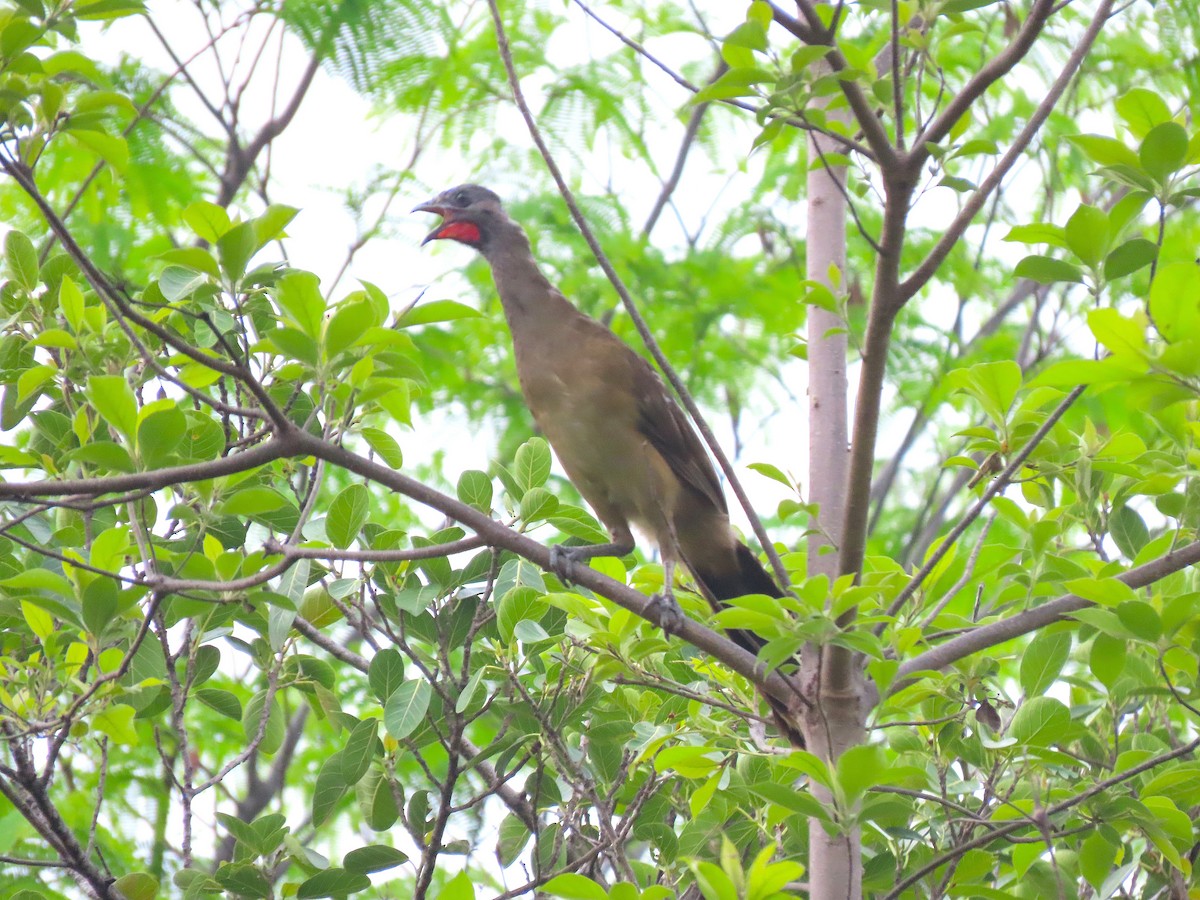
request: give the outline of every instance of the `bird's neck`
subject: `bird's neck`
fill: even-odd
[[[515,224],[494,233],[484,253],[490,264],[497,289],[511,329],[515,332],[525,328],[532,323],[545,320],[568,311],[575,312],[574,308],[551,284],[541,271],[533,257],[529,240],[523,230]]]

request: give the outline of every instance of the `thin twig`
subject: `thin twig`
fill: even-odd
[[[1087,385],[1079,385],[1068,394],[1050,414],[1026,444],[988,486],[979,499],[961,519],[891,604],[887,611],[887,616],[895,616],[908,600],[919,588],[945,555],[954,545],[962,534],[983,512],[995,496],[1005,489],[1014,476],[1019,472],[1025,461],[1085,389]]]

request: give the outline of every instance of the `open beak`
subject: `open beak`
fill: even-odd
[[[438,234],[445,225],[450,219],[452,210],[438,203],[436,197],[413,208],[412,212],[426,212],[433,213],[440,216],[445,220],[441,223],[422,240],[421,245],[423,246],[432,240],[437,239]]]

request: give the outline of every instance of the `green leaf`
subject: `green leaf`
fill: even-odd
[[[219,504],[216,509],[219,514],[234,516],[253,516],[274,511],[287,505],[287,500],[274,488],[259,486],[248,486],[237,491]]]
[[[106,21],[146,12],[144,0],[91,0],[91,2],[83,2],[76,5],[73,10],[74,17],[82,20]]]
[[[228,891],[237,895],[252,898],[267,898],[272,896],[271,884],[258,868],[248,863],[222,864],[215,873],[216,880]]]
[[[1122,582],[1114,578],[1079,578],[1064,582],[1064,586],[1077,596],[1103,606],[1114,606],[1123,602],[1138,599],[1136,592]]]
[[[1070,713],[1064,705],[1056,699],[1048,697],[1034,697],[1026,700],[1018,709],[1009,726],[1007,734],[1020,744],[1025,745],[1047,746],[1064,738],[1070,725]]]
[[[344,856],[343,864],[347,871],[365,874],[386,870],[402,864],[408,860],[407,855],[395,848],[384,845],[368,845],[351,851]]]
[[[1026,697],[1034,697],[1042,695],[1057,679],[1069,657],[1072,644],[1072,634],[1068,631],[1042,631],[1035,636],[1021,657],[1020,672],[1020,682]]]
[[[1111,691],[1125,667],[1127,649],[1125,640],[1106,633],[1099,633],[1094,640],[1089,657],[1089,667],[1100,683]]]
[[[520,518],[528,524],[543,520],[555,511],[558,505],[557,498],[544,488],[535,487],[528,490],[522,498],[520,506]]]
[[[360,483],[354,483],[342,490],[331,502],[325,524],[326,534],[333,545],[340,549],[346,549],[354,542],[370,515],[370,493],[366,487]]]
[[[368,826],[376,831],[387,831],[392,827],[400,814],[388,778],[379,768],[370,770],[367,774],[356,786],[356,797],[360,813]]]
[[[24,568],[15,574],[0,581],[0,585],[15,591],[35,590],[40,591],[49,591],[64,597],[71,597],[75,593],[70,581],[58,573],[52,572],[46,568],[34,567]]]
[[[541,890],[550,895],[568,900],[606,900],[608,894],[600,885],[581,875],[573,873],[567,873],[556,876],[542,886]]]
[[[403,659],[398,651],[389,647],[381,650],[372,657],[368,672],[368,680],[375,697],[382,703],[386,702],[399,686],[404,683],[404,664]]]
[[[319,826],[326,821],[342,798],[349,791],[349,786],[345,781],[340,753],[334,753],[327,758],[321,768],[312,789],[312,821],[314,826]]]
[[[14,229],[5,234],[4,245],[5,260],[10,277],[27,292],[33,291],[39,283],[40,269],[36,250],[31,240],[23,233]]]
[[[1027,244],[1039,244],[1043,243],[1056,247],[1066,249],[1067,243],[1064,229],[1059,225],[1035,223],[1026,225],[1014,226],[1002,240],[1009,242],[1017,242]]]
[[[434,900],[475,900],[476,895],[473,882],[466,871],[461,871],[444,884]]]
[[[54,632],[54,623],[51,614],[39,606],[23,599],[20,604],[24,620],[36,636],[42,641],[47,640]]]
[[[1068,136],[1068,140],[1080,147],[1091,160],[1103,166],[1127,166],[1135,169],[1140,167],[1140,161],[1136,152],[1122,142],[1114,138],[1088,134]]]
[[[102,419],[117,430],[131,446],[136,447],[137,427],[137,403],[131,387],[124,377],[112,375],[92,375],[88,379],[86,392],[90,401]]]
[[[16,383],[17,390],[16,397],[19,402],[34,398],[41,387],[58,374],[58,369],[52,365],[35,365],[22,372]]]
[[[129,160],[129,151],[127,141],[122,136],[90,130],[68,129],[65,133],[89,150],[95,153],[111,166],[120,174],[124,174],[127,168]]]
[[[1109,522],[1110,534],[1120,550],[1130,560],[1134,560],[1150,538],[1148,527],[1138,512],[1127,505],[1123,505],[1113,512]]]
[[[205,274],[218,281],[220,277],[220,268],[214,256],[208,251],[199,247],[192,246],[175,248],[158,255],[158,259],[169,265],[174,265]]]
[[[134,724],[136,711],[130,706],[122,704],[113,704],[91,718],[91,727],[107,736],[116,743],[127,746],[136,746],[139,742],[138,732]]]
[[[242,222],[232,227],[221,236],[216,243],[217,255],[222,271],[231,285],[238,285],[246,272],[247,265],[257,249],[254,227],[251,222]]]
[[[270,204],[262,214],[249,221],[254,233],[254,243],[255,251],[261,249],[267,244],[284,236],[286,227],[295,217],[300,210],[290,206],[275,204]]]
[[[479,311],[454,300],[438,300],[419,304],[405,311],[398,319],[396,324],[399,329],[440,322],[452,321],[468,318],[480,318],[484,315]]]
[[[1065,236],[1070,250],[1087,265],[1093,267],[1097,265],[1107,252],[1110,239],[1110,227],[1107,214],[1103,210],[1082,203],[1066,223]]]
[[[365,718],[355,725],[340,755],[342,762],[342,773],[347,785],[355,785],[366,774],[374,757],[377,741],[378,720],[371,718]]]
[[[794,489],[794,486],[790,478],[781,470],[773,464],[765,463],[751,463],[746,467],[764,476],[781,484],[790,489]]]
[[[31,342],[33,346],[57,348],[76,349],[78,344],[74,337],[65,330],[54,328],[48,328],[39,333]]]
[[[230,229],[231,223],[228,213],[225,209],[213,203],[205,201],[197,201],[186,207],[182,214],[184,220],[196,235],[204,241],[213,244]]]
[[[455,713],[461,713],[468,709],[481,682],[485,672],[485,669],[481,667],[475,671],[464,687],[455,704]]]
[[[315,366],[319,363],[318,343],[299,330],[291,327],[283,327],[267,332],[266,336],[284,355],[292,359]]]
[[[112,883],[112,887],[123,897],[127,900],[154,900],[158,895],[160,885],[158,879],[146,872],[132,872],[119,877]]]
[[[1138,638],[1149,643],[1155,643],[1162,635],[1162,625],[1160,617],[1154,607],[1142,600],[1131,600],[1120,603],[1116,608],[1116,612],[1122,624]]]
[[[531,488],[543,486],[551,471],[551,458],[548,444],[542,438],[531,438],[519,447],[515,456],[512,470],[518,489],[523,497]]]
[[[889,766],[882,747],[877,744],[865,744],[849,748],[838,759],[835,766],[837,782],[847,802],[853,803],[872,787],[887,783],[886,772]]]
[[[1151,264],[1157,256],[1157,246],[1151,241],[1141,238],[1134,238],[1118,246],[1105,258],[1104,275],[1107,280],[1111,280],[1129,275]]]
[[[1095,337],[1100,343],[1117,357],[1131,357],[1139,360],[1144,359],[1147,354],[1146,339],[1143,323],[1137,319],[1124,316],[1117,310],[1110,307],[1090,310],[1087,317],[1089,327]],[[1152,289],[1151,300],[1152,311],[1154,306],[1154,295]]]
[[[593,516],[581,508],[564,504],[560,502],[551,514],[547,517],[547,521],[562,533],[587,543],[605,543],[611,538]]]
[[[109,578],[99,577],[88,584],[83,593],[82,604],[82,618],[90,634],[98,636],[103,635],[105,631],[112,623],[118,607],[118,589],[116,583]]]
[[[388,432],[375,427],[367,426],[362,429],[362,436],[374,452],[388,465],[394,469],[401,469],[403,465],[403,454],[399,444]]]
[[[1046,284],[1058,282],[1077,283],[1083,283],[1082,271],[1076,266],[1063,260],[1040,255],[1032,255],[1024,258],[1017,265],[1013,273],[1018,277],[1027,278],[1036,282]]]
[[[188,429],[188,419],[177,407],[155,411],[141,421],[138,427],[138,445],[143,463],[152,468],[159,468],[178,458],[178,450]]]
[[[220,689],[204,687],[194,690],[193,695],[200,702],[222,715],[236,721],[241,721],[243,714],[242,704],[237,696],[230,692]]]
[[[315,341],[320,336],[325,310],[325,302],[319,290],[319,279],[313,274],[306,272],[295,272],[280,278],[275,295],[280,308],[290,320],[298,327],[300,331]]]
[[[508,814],[501,822],[498,829],[497,856],[502,866],[507,867],[517,861],[532,835],[521,819],[513,814]]]
[[[1131,132],[1140,139],[1144,137],[1156,126],[1171,121],[1172,117],[1167,103],[1155,92],[1142,88],[1133,88],[1115,102],[1116,111],[1129,127]]]
[[[947,381],[955,390],[964,392],[975,398],[997,428],[1004,428],[1011,409],[1022,383],[1022,376],[1020,366],[1009,359],[995,362],[979,363],[967,369],[959,369],[948,374]]]
[[[724,40],[724,46],[742,47],[752,50],[765,52],[768,46],[765,29],[758,20],[747,20],[736,27]]]
[[[1160,183],[1164,183],[1184,165],[1188,150],[1188,136],[1186,130],[1177,123],[1168,121],[1155,126],[1146,136],[1139,149],[1139,157],[1145,171]]]
[[[423,721],[428,709],[432,695],[432,686],[423,679],[404,681],[388,698],[384,711],[384,723],[390,735],[397,740],[401,740],[413,732]]]
[[[247,740],[254,740],[262,726],[264,712],[266,716],[266,725],[259,748],[262,753],[270,755],[277,751],[283,742],[285,727],[283,712],[279,705],[277,697],[272,698],[270,705],[266,706],[267,692],[263,690],[254,694],[245,705],[242,722],[244,735]]]
[[[163,270],[158,282],[160,291],[168,302],[174,303],[187,298],[200,288],[209,283],[208,276],[192,269],[170,264]]]
[[[1089,884],[1098,891],[1109,874],[1116,859],[1118,847],[1105,838],[1098,830],[1093,830],[1083,841],[1079,849],[1080,871]]]
[[[64,276],[60,284],[59,293],[59,305],[70,328],[76,334],[80,333],[83,322],[85,303],[81,290],[69,276]]]
[[[459,500],[485,513],[490,512],[493,495],[493,488],[491,479],[486,473],[476,470],[466,470],[460,475],[456,490],[456,495]]]
[[[714,82],[705,86],[690,99],[690,104],[694,105],[716,100],[757,95],[760,89],[755,89],[755,85],[774,82],[778,76],[766,69],[753,65],[732,68],[725,72]]]
[[[1170,264],[1160,268],[1150,289],[1149,308],[1155,326],[1165,339],[1172,342],[1189,339],[1200,333],[1200,266],[1192,262]]]
[[[502,639],[509,644],[514,640],[514,628],[522,620],[538,621],[545,612],[547,607],[542,594],[533,587],[521,586],[508,591],[502,595],[497,612],[497,629]]]
[[[367,329],[376,325],[374,306],[364,301],[344,305],[338,308],[329,321],[325,333],[325,347],[327,359],[332,359],[356,342]]]

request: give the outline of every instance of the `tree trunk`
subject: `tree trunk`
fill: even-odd
[[[826,574],[832,582],[839,574],[838,552],[845,507],[848,470],[847,379],[847,340],[844,321],[837,313],[813,306],[808,311],[809,405],[809,501],[819,506],[818,527],[808,539],[808,575]],[[810,704],[804,725],[808,749],[832,765],[843,751],[864,741],[865,712],[850,672],[850,655],[839,648],[809,645],[802,656],[802,684]],[[827,285],[838,295],[845,290],[846,228],[845,169],[813,165],[808,178],[807,278]],[[809,883],[811,900],[856,900],[862,896],[861,836],[858,829],[841,836],[830,835],[816,819],[809,822]],[[829,139],[815,134],[810,137],[808,158],[811,164],[841,150]],[[832,802],[828,792],[816,785],[809,785],[814,795],[826,803]],[[830,271],[841,273],[840,283],[832,283]]]

